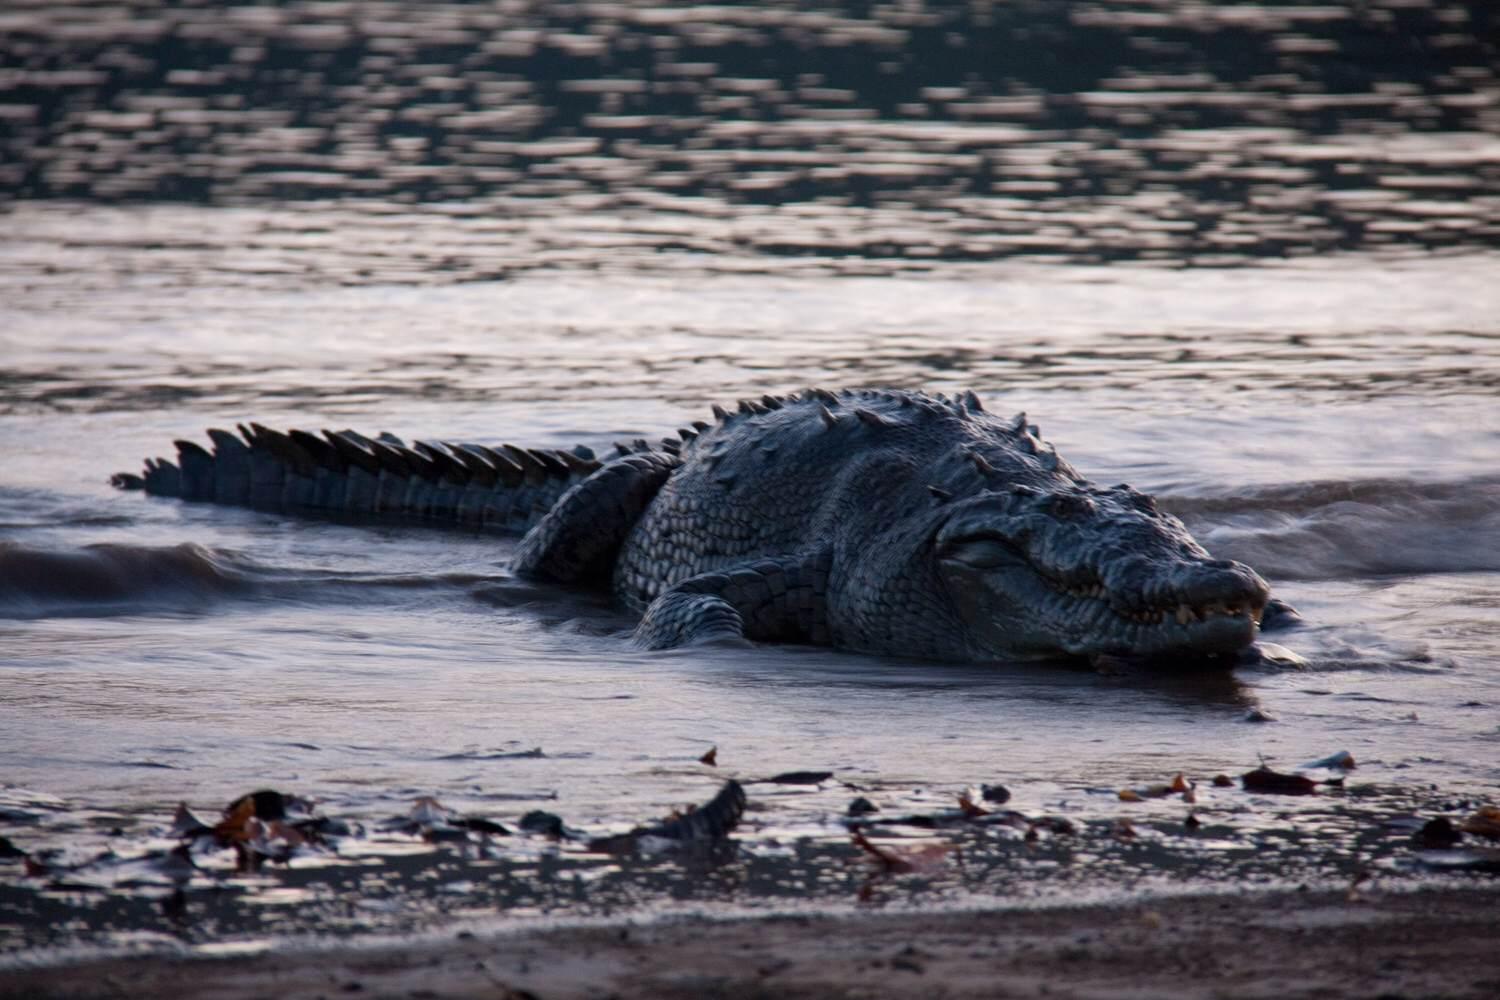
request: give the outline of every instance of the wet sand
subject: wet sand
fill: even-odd
[[[879,913],[611,924],[492,934],[458,931],[452,939],[377,947],[302,948],[243,957],[114,959],[7,974],[0,997],[170,996],[175,998],[330,997],[345,995],[392,997],[621,998],[772,997],[843,998],[1048,996],[1053,997],[1492,997],[1500,993],[1500,968],[1494,961],[1497,889],[1441,888],[1388,893],[1377,888],[1342,892],[1285,891],[1161,898],[1125,905],[913,914]]]

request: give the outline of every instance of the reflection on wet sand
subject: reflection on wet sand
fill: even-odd
[[[812,276],[563,274],[481,285],[402,289],[327,288],[331,273],[284,279],[219,275],[207,284],[192,254],[75,247],[64,272],[42,275],[24,250],[12,247],[12,271],[0,266],[1,311],[13,349],[0,373],[0,412],[103,412],[189,406],[257,418],[299,399],[344,410],[370,408],[388,430],[391,399],[440,401],[452,409],[526,400],[553,403],[608,398],[677,401],[694,413],[733,396],[793,391],[812,385],[915,385],[992,394],[1116,393],[1168,398],[1189,389],[1333,399],[1483,394],[1500,381],[1500,339],[1488,325],[1495,263],[1486,255],[1391,263],[1361,259],[1249,269],[1170,269],[986,264],[971,272],[900,280],[848,278],[820,283]],[[357,229],[317,255],[323,269],[339,269],[364,247]],[[67,224],[97,234],[133,223],[116,213]],[[189,225],[205,210],[155,208],[154,212]],[[153,280],[144,290],[129,274],[133,267],[148,267]],[[636,424],[634,436],[671,428]],[[413,229],[412,243],[441,234]],[[423,332],[413,341],[400,313]],[[297,324],[284,318],[294,296]],[[589,434],[618,433],[615,427],[595,426]]]

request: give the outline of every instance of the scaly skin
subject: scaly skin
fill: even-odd
[[[526,529],[513,565],[524,576],[612,588],[619,602],[642,615],[635,639],[651,649],[724,638],[812,642],[865,652],[964,661],[1110,655],[1189,660],[1234,653],[1253,642],[1269,598],[1267,584],[1245,565],[1212,559],[1176,518],[1158,511],[1152,499],[1126,486],[1094,487],[1043,443],[1023,415],[1006,421],[985,413],[973,393],[951,400],[898,390],[811,391],[762,399],[654,446],[639,441],[602,465],[586,455],[426,445],[442,469],[424,468],[393,438],[380,443],[344,431],[324,453],[314,442],[257,428],[246,434],[249,448],[214,437],[225,459],[184,452],[182,474],[153,463],[144,477],[116,477],[121,486],[222,502],[252,503],[250,483],[271,479],[263,453],[300,470],[298,484],[280,486],[283,503],[456,519],[485,527]],[[547,470],[523,468],[526,453]],[[531,491],[519,515],[516,491]],[[498,460],[520,452],[513,469]]]
[[[1212,559],[1175,518],[1157,511],[1151,499],[1126,487],[1094,488],[1042,442],[1023,418],[1000,420],[982,411],[972,395],[950,402],[905,392],[873,391],[804,397],[723,418],[683,448],[681,464],[624,541],[614,570],[614,592],[627,606],[648,615],[654,602],[690,580],[763,560],[802,569],[797,582],[822,598],[800,616],[774,609],[745,624],[751,637],[804,639],[867,652],[955,660],[983,660],[1095,654],[1148,655],[1232,652],[1252,642],[1269,591],[1247,566]],[[764,609],[767,600],[737,596],[728,602],[744,615],[747,602]]]

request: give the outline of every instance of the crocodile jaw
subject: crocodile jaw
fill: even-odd
[[[1031,658],[1108,654],[1152,658],[1230,654],[1254,642],[1269,595],[1267,583],[1245,565],[1211,558],[1176,519],[1100,490],[1086,496],[1088,503],[1051,504],[1066,516],[1051,516],[1038,501],[982,500],[957,513],[934,537],[939,574],[977,652],[991,658]]]

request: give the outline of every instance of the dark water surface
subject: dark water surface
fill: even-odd
[[[1133,260],[1215,263],[1343,250],[1492,248],[1500,237],[1500,9],[1485,0],[1375,0],[1337,3],[1035,2],[948,4],[291,3],[251,5],[130,3],[81,5],[21,1],[0,13],[0,183],[12,198],[259,207],[274,199],[312,203],[291,218],[232,212],[155,231],[56,232],[52,205],[18,208],[22,258],[54,247],[159,256],[186,280],[213,280],[201,258],[226,254],[249,270],[344,281],[493,279],[536,267],[637,267],[664,253],[713,270],[788,265],[881,272],[1026,255],[1074,261]],[[415,215],[422,245],[406,247]]]
[[[300,3],[275,5],[7,3],[0,16],[0,833],[34,864],[0,851],[0,948],[20,962],[36,944],[214,948],[300,929],[397,931],[439,919],[646,911],[679,905],[1088,898],[1113,891],[1416,876],[1432,871],[1408,843],[1414,820],[1464,815],[1500,788],[1500,11],[1490,2],[1099,3],[745,5]],[[597,598],[520,584],[506,570],[513,542],[424,527],[338,523],[113,494],[106,477],[236,420],[556,447],[659,434],[705,416],[709,404],[815,384],[975,389],[993,410],[1025,410],[1086,474],[1156,492],[1213,552],[1255,565],[1308,623],[1275,639],[1298,658],[1210,677],[1107,676],[1048,665],[956,667],[791,648],[633,652],[621,617]],[[509,826],[540,808],[591,834],[618,832],[711,796],[723,777],[832,770],[821,786],[752,785],[740,854],[614,864],[530,834],[438,845],[382,824],[423,796]],[[304,851],[288,871],[236,877],[232,857],[201,855],[179,915],[162,912],[178,801],[213,819],[230,798],[264,785],[307,796],[353,828],[332,851]],[[1027,816],[1071,816],[1078,832],[1030,846],[1014,826],[905,833],[961,843],[968,865],[874,889],[837,819],[857,793],[895,813],[949,810],[965,788],[1000,781]],[[1341,792],[1277,801],[1206,783],[1266,761],[1289,769],[1345,749],[1359,762]],[[1200,781],[1201,833],[1185,832],[1181,797],[1127,805],[1116,796],[1184,772]]]

